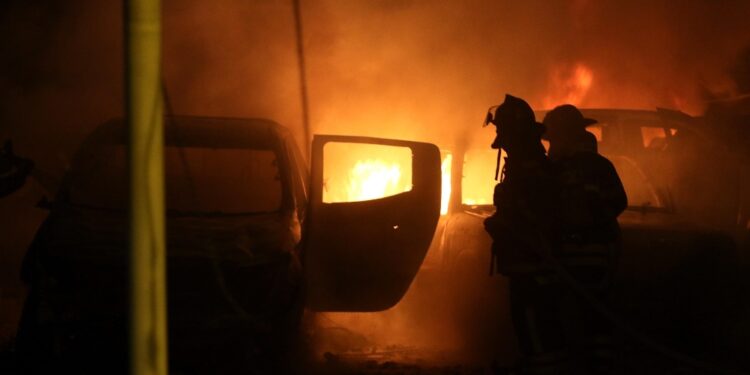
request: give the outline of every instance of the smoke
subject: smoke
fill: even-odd
[[[120,5],[116,2],[105,2],[52,0],[31,2],[21,1],[5,1],[0,6],[0,48],[3,58],[0,62],[0,139],[13,139],[16,154],[34,159],[37,169],[51,176],[60,177],[78,143],[98,123],[121,113],[121,68]],[[32,237],[48,212],[34,207],[43,195],[50,197],[53,191],[47,191],[35,180],[29,179],[25,187],[0,201],[0,231],[2,239],[0,250],[0,303],[3,307],[0,316],[0,341],[13,336],[18,323],[25,292],[20,280],[21,262]]]
[[[746,27],[750,4],[746,1],[602,1],[386,0],[376,1],[302,0],[302,14],[313,132],[376,136],[429,141],[450,149],[461,136],[478,131],[486,109],[510,93],[527,99],[536,110],[568,102],[585,107],[647,108],[669,107],[697,114],[704,110],[706,97],[720,97],[748,91],[750,28]],[[122,114],[122,3],[90,0],[49,0],[36,2],[12,1],[0,5],[0,50],[5,58],[0,63],[0,136],[14,138],[17,152],[35,158],[39,167],[60,175],[77,144],[99,123]],[[180,114],[271,118],[291,128],[302,144],[300,98],[291,1],[199,0],[164,0],[164,76],[174,111]],[[411,320],[403,319],[396,327],[408,326]]]
[[[327,1],[307,10],[307,14],[323,21],[308,26],[310,35],[325,35],[322,41],[309,40],[313,118],[316,130],[344,133],[357,129],[372,134],[428,139],[443,144],[450,143],[458,132],[473,131],[487,107],[500,101],[506,92],[518,94],[539,109],[569,102],[580,106],[653,109],[658,106],[679,109],[695,114],[702,113],[706,91],[720,96],[734,91],[734,83],[728,72],[742,47],[750,43],[750,32],[744,25],[743,15],[750,7],[747,3],[692,2],[688,3],[632,1],[625,2],[563,1],[500,2],[488,1],[422,1],[346,2]],[[575,79],[582,69],[587,71],[587,90],[565,83]]]
[[[523,97],[538,109],[568,102],[589,107],[677,108],[697,115],[704,109],[704,97],[730,95],[742,89],[731,74],[743,47],[750,45],[750,32],[743,19],[750,5],[742,1],[713,2],[625,1],[621,2],[571,1],[433,1],[419,0],[351,1],[301,1],[313,132],[357,134],[427,140],[449,147],[459,132],[471,132],[482,119],[484,111],[510,93]],[[121,114],[122,68],[121,4],[112,2],[49,0],[45,2],[6,2],[3,7],[0,47],[7,58],[0,64],[3,135],[16,137],[21,147],[47,148],[40,145],[68,138],[61,152],[67,154],[98,121]],[[164,73],[174,110],[183,114],[270,117],[298,132],[302,129],[291,1],[164,1]],[[585,91],[574,81],[583,69],[588,75]]]
[[[477,133],[486,108],[499,102],[507,91],[525,98],[537,109],[570,102],[583,107],[644,108],[668,107],[699,115],[704,110],[707,95],[732,95],[736,85],[729,72],[742,48],[750,41],[750,35],[741,16],[750,6],[746,4],[639,2],[606,3],[589,1],[563,2],[419,1],[351,2],[322,1],[305,8],[313,131],[429,140],[449,149],[465,133]],[[413,286],[401,304],[380,314],[328,314],[321,326],[345,327],[368,338],[373,347],[424,345],[450,350],[490,348],[512,352],[513,343],[506,307],[488,308],[488,301],[503,304],[501,293],[471,300],[477,304],[460,303],[455,297],[475,293],[455,280],[466,280],[468,275],[452,275],[450,282],[432,284],[447,288],[439,294]],[[505,340],[494,341],[482,335],[501,324]],[[505,316],[480,316],[483,311],[506,311]],[[475,269],[484,270],[485,263]]]
[[[166,1],[164,7],[164,74],[176,112],[181,114],[246,117],[269,117],[289,127],[297,127],[301,119],[292,2],[256,2],[221,0],[212,2],[196,1]]]
[[[741,51],[737,61],[730,71],[731,76],[736,84],[736,87],[740,94],[750,94],[750,46],[748,46]]]
[[[17,153],[35,158],[40,167],[59,175],[77,144],[97,123],[120,114],[122,97],[121,10],[117,3],[107,2],[79,1],[13,2],[5,3],[2,15],[2,35],[0,39],[0,48],[7,57],[0,66],[0,136],[13,138]]]

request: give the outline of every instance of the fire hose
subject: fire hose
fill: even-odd
[[[738,375],[748,375],[747,372],[726,368],[694,358],[671,348],[653,339],[649,335],[633,326],[615,312],[610,309],[584,288],[568,271],[563,264],[553,257],[551,251],[552,247],[540,231],[536,231],[540,242],[539,247],[531,246],[535,253],[548,265],[552,268],[568,287],[581,297],[598,313],[624,332],[628,336],[645,347],[657,353],[696,369],[711,373]]]

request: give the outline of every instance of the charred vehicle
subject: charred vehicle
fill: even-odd
[[[597,119],[599,123],[586,129],[596,135],[600,153],[612,161],[618,172],[628,195],[629,207],[618,219],[622,230],[623,246],[613,286],[612,309],[628,323],[653,339],[693,356],[725,360],[745,358],[743,342],[749,335],[742,317],[748,310],[745,284],[740,276],[740,266],[734,231],[738,227],[713,225],[709,217],[736,218],[725,211],[737,213],[736,185],[725,186],[721,189],[701,190],[699,185],[685,185],[685,176],[693,175],[718,153],[719,146],[701,127],[699,122],[689,116],[673,111],[581,109],[585,117]],[[464,328],[479,330],[474,344],[480,347],[495,347],[507,353],[515,352],[507,301],[507,280],[501,276],[489,277],[491,239],[484,229],[483,220],[494,212],[492,201],[496,152],[488,147],[493,135],[488,132],[467,141],[453,153],[451,205],[430,258],[433,264],[448,270],[462,286],[456,315],[466,322],[480,320],[488,324]],[[705,153],[688,153],[685,147],[688,142],[698,142]],[[728,167],[717,164],[709,174],[720,174]],[[701,184],[717,184],[716,180],[708,180]],[[542,119],[545,112],[537,112],[537,118]],[[699,157],[707,160],[692,165]]]
[[[233,373],[249,369],[263,373],[284,371],[282,357],[289,354],[305,306],[318,311],[375,311],[390,307],[402,297],[417,271],[428,248],[440,211],[440,162],[438,149],[432,144],[368,138],[336,136],[314,137],[311,175],[289,131],[272,121],[261,119],[230,119],[174,116],[165,121],[165,159],[169,349],[171,370],[182,373]],[[43,204],[51,210],[25,257],[22,275],[30,287],[17,340],[18,351],[27,370],[43,372],[62,368],[96,372],[127,371],[128,283],[126,129],[121,120],[113,120],[97,128],[80,146],[54,200]],[[346,153],[358,147],[385,147],[399,150],[410,158],[410,189],[390,197],[359,202],[343,202],[325,198],[324,185],[334,171],[327,163],[340,161],[335,151]]]

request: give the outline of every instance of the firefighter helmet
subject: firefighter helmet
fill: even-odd
[[[546,130],[542,135],[543,139],[552,140],[562,137],[569,137],[575,135],[585,136],[585,128],[593,124],[597,123],[597,120],[585,118],[578,108],[570,104],[567,104],[556,107],[547,113],[543,121]]]

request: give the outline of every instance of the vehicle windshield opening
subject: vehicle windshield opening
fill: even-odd
[[[279,211],[282,203],[282,187],[277,153],[269,149],[189,147],[168,146],[164,148],[166,209],[173,214],[244,214],[274,212]],[[127,207],[128,192],[126,151],[123,145],[98,145],[81,157],[71,170],[71,181],[69,194],[70,204],[103,209],[123,209]]]

